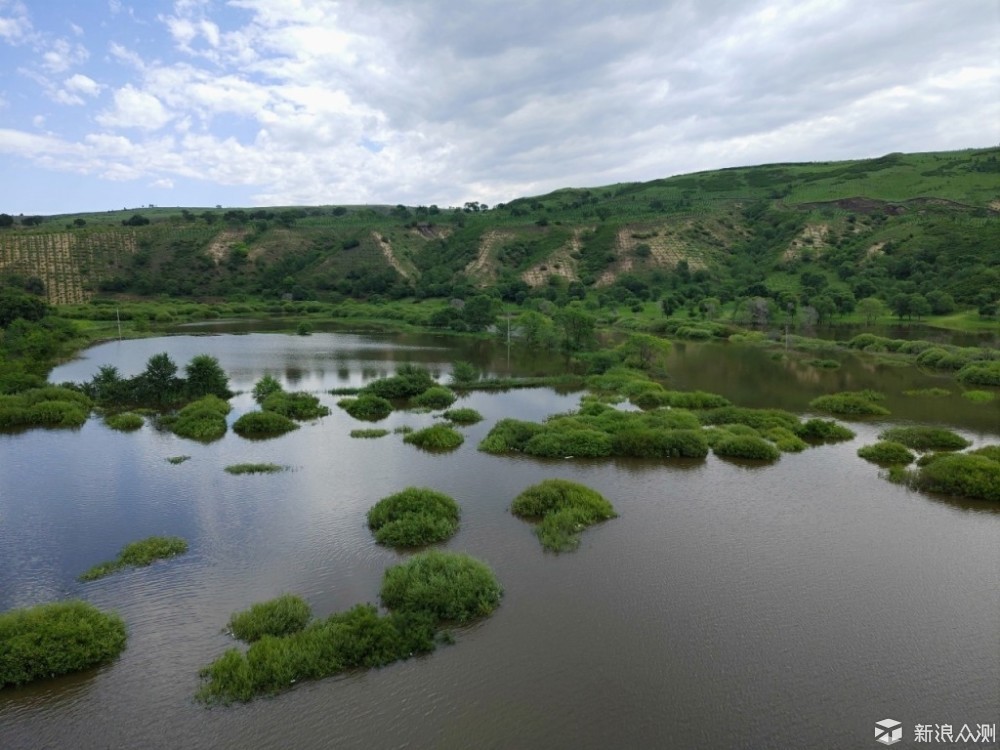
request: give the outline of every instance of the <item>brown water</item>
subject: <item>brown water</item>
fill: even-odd
[[[1000,507],[917,494],[888,483],[855,454],[885,423],[854,424],[857,440],[784,456],[776,465],[755,468],[711,457],[700,462],[546,461],[481,455],[474,447],[498,418],[534,419],[575,407],[579,396],[532,389],[462,399],[487,417],[451,455],[430,455],[402,443],[399,434],[369,441],[347,436],[358,424],[341,410],[274,441],[250,442],[231,434],[207,447],[146,427],[134,434],[115,433],[94,418],[78,431],[36,431],[0,436],[0,610],[77,595],[123,615],[129,627],[129,648],[109,667],[0,693],[0,748],[433,748],[872,747],[872,722],[888,717],[904,722],[908,748],[914,723],[996,723],[1000,700]],[[277,698],[208,710],[193,701],[199,670],[233,644],[221,630],[232,612],[284,592],[300,593],[320,616],[376,598],[383,569],[405,557],[374,545],[363,515],[377,499],[409,485],[429,485],[455,496],[463,510],[461,531],[445,546],[486,559],[506,587],[505,599],[494,617],[459,632],[456,645],[388,668],[303,684]],[[468,359],[495,373],[507,369],[506,352],[485,344],[426,337],[368,337],[325,333],[303,338],[276,334],[176,338],[106,344],[52,373],[53,381],[86,379],[104,362],[137,373],[151,354],[167,350],[179,364],[204,351],[216,356],[241,390],[269,371],[291,388],[322,391],[391,372],[402,361],[419,361],[445,376],[453,359]],[[674,385],[723,392],[741,403],[802,409],[817,392],[877,385],[888,394],[894,419],[948,423],[978,443],[1000,441],[997,405],[972,406],[954,394],[939,401],[898,396],[903,387],[954,386],[908,368],[879,371],[858,360],[826,373],[752,349],[688,344],[673,356]],[[545,554],[528,526],[506,510],[521,489],[546,477],[574,478],[603,492],[621,516],[586,532],[576,554]],[[190,540],[191,552],[175,560],[81,585],[74,576],[127,542],[153,534],[178,534]],[[276,475],[232,477],[221,468],[245,460],[289,464],[294,470]],[[378,426],[430,425],[434,415],[395,413]],[[247,394],[234,398],[233,420],[253,405]],[[523,368],[544,371],[559,364],[522,360]],[[182,454],[193,458],[175,467],[164,459]]]

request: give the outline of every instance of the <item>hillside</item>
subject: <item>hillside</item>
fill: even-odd
[[[250,209],[157,208],[51,217],[21,217],[0,222],[0,282],[32,289],[54,304],[81,302],[97,296],[166,294],[204,299],[239,296],[327,300],[348,297],[468,297],[484,291],[515,302],[539,294],[554,300],[590,295],[617,302],[660,299],[665,309],[761,296],[780,306],[810,304],[828,316],[851,309],[856,300],[876,295],[887,302],[901,295],[922,295],[942,312],[950,306],[990,308],[1000,288],[1000,148],[954,152],[890,155],[870,160],[742,167],[597,188],[565,189],[488,208],[473,202],[461,208],[368,206]]]

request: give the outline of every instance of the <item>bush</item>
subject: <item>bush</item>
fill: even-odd
[[[776,446],[760,437],[748,435],[733,435],[728,437],[724,437],[715,443],[713,450],[715,454],[722,457],[737,458],[764,461],[776,461],[780,456],[780,451]]]
[[[548,479],[526,489],[515,498],[511,506],[511,511],[514,515],[530,520],[539,519],[540,523],[535,532],[544,548],[555,552],[574,550],[579,544],[579,533],[590,525],[616,517],[613,506],[600,493],[579,483],[561,479]]]
[[[226,466],[224,470],[228,473],[235,475],[263,473],[275,473],[287,470],[289,467],[272,463],[242,463]]]
[[[443,415],[446,419],[456,424],[463,425],[469,425],[477,423],[483,419],[482,415],[477,410],[470,408],[458,408],[445,411]]]
[[[260,640],[264,636],[285,636],[302,630],[311,618],[311,610],[308,604],[300,597],[290,594],[285,594],[274,599],[253,605],[247,610],[233,614],[229,620],[228,627],[236,638],[248,643]]]
[[[708,453],[709,447],[706,439],[700,430],[682,430],[630,429],[618,433],[612,436],[612,455],[645,458],[670,458],[674,457],[693,458],[704,458]]]
[[[912,449],[923,451],[930,450],[960,450],[971,445],[970,441],[949,430],[939,428],[923,427],[897,427],[888,429],[879,434],[879,438],[883,440],[894,441]]]
[[[80,601],[68,601],[9,611],[0,615],[0,688],[10,685],[22,685],[35,680],[82,670],[111,660],[124,649],[127,637],[124,622],[117,614],[100,612],[90,604]]]
[[[444,409],[451,405],[456,399],[454,392],[447,388],[442,386],[432,386],[411,400],[414,406],[432,409]]]
[[[819,442],[836,442],[850,440],[855,437],[855,433],[848,428],[832,420],[825,420],[813,418],[806,421],[794,429],[795,434],[804,439]]]
[[[809,405],[814,409],[844,416],[884,416],[890,414],[889,410],[874,402],[870,395],[863,393],[842,392],[840,393],[822,396],[812,400]]]
[[[944,455],[920,469],[915,481],[916,486],[923,490],[967,497],[975,499],[1000,502],[1000,464],[984,455],[964,454]]]
[[[590,429],[550,429],[533,436],[524,446],[523,452],[532,456],[555,458],[582,457],[606,457],[612,454],[612,441],[610,436],[605,433]]]
[[[105,424],[112,429],[123,431],[133,431],[141,428],[144,423],[144,419],[138,414],[131,412],[121,412],[123,413],[111,414],[106,415],[104,419]]]
[[[15,394],[0,396],[0,429],[36,427],[78,427],[83,425],[87,420],[92,404],[91,400],[84,394],[69,388],[50,386],[39,388],[31,388]]]
[[[274,412],[262,411],[252,411],[241,416],[233,425],[233,430],[238,434],[247,438],[263,438],[277,436],[298,428],[300,426],[290,419]]]
[[[393,410],[392,404],[385,398],[369,394],[362,394],[356,398],[341,399],[337,405],[344,409],[348,414],[356,419],[367,421],[379,421],[387,417]]]
[[[478,446],[478,450],[489,453],[498,454],[523,451],[524,447],[531,438],[545,431],[545,426],[536,423],[507,418],[498,421]]]
[[[888,441],[881,441],[877,443],[859,448],[856,454],[861,458],[883,466],[896,465],[908,465],[915,460],[914,454],[909,451],[906,446],[898,442]]]
[[[255,400],[258,404],[262,404],[265,399],[274,393],[282,392],[282,387],[279,381],[270,374],[266,374],[254,385],[252,393]]]
[[[405,563],[391,567],[384,574],[380,595],[382,602],[389,610],[430,614],[436,622],[453,622],[462,623],[489,615],[499,604],[502,594],[502,588],[490,568],[484,563],[464,554],[434,550],[430,550],[413,556]]]
[[[449,451],[458,448],[464,441],[464,437],[452,428],[444,424],[438,424],[404,435],[404,442],[409,443],[426,450],[435,451]]]
[[[115,560],[102,563],[94,566],[78,577],[80,581],[90,581],[98,579],[129,566],[144,567],[157,560],[170,558],[187,552],[188,544],[184,539],[177,537],[152,536],[126,545],[120,550]]]
[[[273,412],[295,420],[308,420],[326,416],[330,413],[329,408],[320,404],[317,396],[303,392],[288,393],[282,391],[272,393],[265,398],[261,404],[263,410]]]
[[[958,373],[957,377],[960,382],[973,385],[981,385],[1000,386],[1000,361],[992,361],[988,362],[971,362],[962,366]]]
[[[431,489],[411,487],[382,499],[367,512],[368,527],[374,532],[377,543],[395,547],[415,547],[442,541],[451,537],[458,530],[459,510],[457,503],[449,496]]]

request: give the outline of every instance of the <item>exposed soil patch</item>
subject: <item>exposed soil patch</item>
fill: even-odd
[[[226,259],[227,259],[233,245],[241,241],[247,234],[246,230],[234,230],[228,229],[222,231],[215,237],[206,250],[206,252],[213,260],[216,266]]]
[[[805,249],[812,249],[818,257],[828,245],[826,238],[829,234],[831,227],[827,224],[819,224],[805,226],[798,236],[794,238],[782,256],[782,260],[786,262],[794,260],[800,257]]]
[[[482,237],[477,258],[466,266],[465,273],[476,280],[480,286],[486,286],[495,282],[497,275],[497,263],[495,257],[495,251],[499,246],[515,237],[513,233],[494,230],[486,233]]]
[[[403,277],[410,280],[416,276],[415,269],[407,268],[394,253],[390,241],[382,236],[377,232],[372,231],[371,235],[388,263]]]

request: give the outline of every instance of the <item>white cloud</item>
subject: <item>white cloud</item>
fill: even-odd
[[[100,93],[102,86],[92,79],[85,75],[79,74],[76,74],[64,80],[64,86],[67,90],[80,93],[91,97],[96,96]]]
[[[96,119],[99,124],[109,128],[137,128],[145,130],[156,130],[164,126],[172,119],[172,115],[168,112],[158,98],[147,92],[139,90],[129,84],[114,92],[114,107],[99,114]]]
[[[36,128],[40,128],[44,127],[46,120],[45,116],[41,115],[37,115],[32,118],[32,123]]]
[[[21,2],[16,1],[0,0],[0,39],[11,44],[18,44],[28,39],[32,31],[32,26],[26,6]]]
[[[61,73],[87,60],[89,53],[83,45],[71,43],[64,39],[56,39],[42,55],[42,67],[51,73]]]
[[[170,179],[165,178],[161,178],[149,183],[149,187],[161,189],[174,189],[174,182]]]

